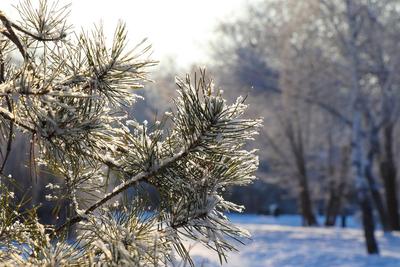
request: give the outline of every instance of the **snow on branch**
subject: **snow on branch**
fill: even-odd
[[[33,165],[40,164],[65,180],[59,184],[50,183],[45,186],[47,201],[68,201],[68,217],[65,223],[50,232],[39,223],[33,209],[31,222],[33,238],[27,236],[20,243],[20,247],[13,247],[12,239],[7,241],[14,250],[5,257],[22,266],[25,258],[32,264],[40,265],[57,259],[57,264],[72,263],[79,265],[85,261],[148,265],[172,260],[172,250],[193,264],[183,241],[184,237],[195,240],[216,251],[223,262],[227,251],[235,250],[234,240],[241,242],[242,238],[248,237],[248,233],[230,223],[225,214],[230,211],[242,211],[242,207],[224,200],[222,196],[227,186],[249,184],[253,179],[259,162],[255,150],[248,151],[245,146],[257,133],[262,121],[243,118],[247,107],[240,96],[234,104],[227,104],[220,90],[216,90],[204,70],[182,79],[177,79],[178,93],[174,109],[160,121],[139,123],[129,115],[128,110],[139,96],[131,90],[141,88],[147,80],[147,68],[156,63],[146,57],[150,49],[145,40],[131,50],[127,48],[127,34],[125,23],[118,24],[111,47],[106,46],[107,42],[101,27],[96,27],[90,34],[86,32],[78,36],[68,36],[68,6],[59,8],[43,0],[36,7],[28,0],[17,6],[22,20],[13,21],[0,11],[0,80],[0,128],[7,152],[0,172],[4,169],[14,135],[19,132],[31,135],[31,154]],[[128,189],[138,190],[144,182],[157,189],[161,200],[152,219],[139,217],[140,210],[146,210],[142,202],[110,203],[117,198],[125,196]],[[77,224],[78,231],[83,231],[82,240],[73,245],[63,240],[64,234]],[[18,50],[23,61],[11,60],[13,50]],[[112,241],[101,237],[97,233],[109,234],[121,240]],[[156,250],[145,254],[141,247],[149,248],[153,246]],[[18,216],[12,218],[7,227],[20,221]],[[112,213],[120,208],[124,215]],[[131,236],[130,241],[122,236]],[[116,187],[112,182],[120,182]]]

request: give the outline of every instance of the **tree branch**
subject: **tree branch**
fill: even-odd
[[[14,127],[14,122],[12,121],[10,121],[9,132],[5,157],[4,156],[3,162],[0,169],[0,173],[2,173],[4,169],[8,159],[11,152],[11,149],[13,137]],[[6,95],[6,100],[9,112],[11,113],[12,111],[12,106],[10,98],[7,96]]]
[[[188,149],[180,152],[174,156],[164,161],[164,163],[150,171],[146,172],[142,172],[129,179],[129,180],[122,183],[119,186],[115,187],[113,191],[109,193],[92,205],[87,209],[83,213],[83,215],[78,215],[69,220],[60,226],[54,231],[56,235],[60,234],[64,229],[73,225],[85,219],[85,215],[88,215],[111,199],[127,189],[134,184],[138,182],[143,180],[147,180],[161,172],[165,169],[169,167],[177,161],[181,159],[187,155],[193,148],[198,145],[193,145]]]
[[[12,24],[4,14],[4,13],[0,11],[0,19],[7,30],[7,31],[2,30],[1,33],[6,36],[9,40],[13,42],[16,46],[24,59],[24,60],[28,60],[30,58],[29,57],[25,49],[17,35],[15,33],[13,29]]]

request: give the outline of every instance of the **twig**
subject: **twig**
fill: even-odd
[[[11,150],[12,143],[13,137],[14,122],[12,121],[10,121],[9,134],[7,144],[6,152],[2,165],[0,169],[0,173],[2,173],[5,167],[7,161],[9,157]],[[12,111],[12,107],[11,102],[9,97],[7,95],[6,100],[9,112],[11,113]]]

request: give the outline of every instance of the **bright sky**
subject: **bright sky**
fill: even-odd
[[[76,25],[76,29],[86,28],[102,20],[107,33],[112,33],[119,19],[126,21],[129,34],[129,39],[132,45],[147,37],[149,41],[153,46],[153,59],[160,60],[166,57],[172,58],[179,66],[185,66],[190,63],[204,64],[207,51],[207,46],[216,23],[233,14],[240,12],[242,4],[247,0],[153,0],[69,0],[72,4],[71,22]],[[18,4],[18,0],[0,0],[0,9],[10,14],[11,4]],[[39,0],[32,0],[33,3]]]

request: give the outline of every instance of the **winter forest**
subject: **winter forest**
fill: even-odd
[[[0,0],[0,266],[231,266],[280,267],[303,266],[400,267],[400,209],[399,204],[400,132],[400,2],[396,0],[283,0],[159,1],[96,1],[97,6],[90,1],[67,0]]]

